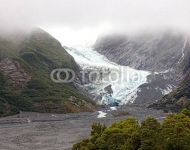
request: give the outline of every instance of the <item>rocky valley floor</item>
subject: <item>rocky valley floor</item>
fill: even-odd
[[[130,116],[137,118],[139,122],[149,116],[156,117],[160,122],[164,119],[166,115],[163,111],[159,110],[149,109],[144,107],[130,106],[123,106],[121,107],[109,107],[93,112],[87,112],[75,114],[60,114],[34,113],[22,112],[18,115],[2,118],[0,118],[0,149],[3,150],[64,150],[70,150],[73,144],[77,142],[86,137],[90,137],[91,126],[94,122],[98,123],[99,122],[105,124],[109,126],[112,122],[124,119]]]

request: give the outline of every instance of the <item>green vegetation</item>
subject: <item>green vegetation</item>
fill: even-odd
[[[28,35],[24,34],[18,35],[19,41],[15,40],[0,39],[0,62],[7,58],[15,64],[19,64],[18,71],[23,72],[23,70],[26,74],[26,77],[22,79],[26,81],[25,83],[19,84],[14,83],[12,78],[10,77],[14,72],[10,74],[5,74],[3,70],[2,71],[0,67],[0,97],[3,99],[11,106],[15,109],[12,114],[18,113],[17,109],[24,111],[50,112],[61,113],[68,113],[75,112],[88,111],[94,109],[95,103],[89,98],[81,94],[76,88],[73,83],[66,84],[62,84],[54,83],[50,78],[50,74],[53,69],[60,68],[69,68],[74,70],[76,74],[81,70],[78,65],[75,61],[72,56],[70,56],[57,40],[50,35],[44,31],[40,29],[36,29]],[[1,114],[8,115],[10,114],[2,113],[5,111],[0,108]],[[0,107],[4,107],[5,106],[0,103]]]
[[[122,121],[117,122],[113,123],[110,127],[106,128],[104,125],[98,124],[93,124],[92,127],[91,138],[89,139],[87,138],[78,143],[74,144],[72,150],[189,150],[190,148],[190,110],[185,109],[178,114],[169,114],[161,125],[155,118],[149,117],[141,122],[141,126],[135,118],[128,118]]]
[[[18,107],[11,106],[13,105],[8,104],[6,100],[0,97],[0,117],[2,117],[15,114],[19,112],[20,111],[16,108]]]
[[[124,116],[129,115],[129,113],[125,111],[117,111],[112,114],[116,117],[120,116]]]

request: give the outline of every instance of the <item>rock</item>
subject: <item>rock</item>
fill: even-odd
[[[134,34],[133,36],[129,35],[120,34],[106,35],[98,38],[94,46],[94,49],[100,53],[106,56],[108,59],[121,65],[129,66],[136,69],[143,70],[155,71],[159,72],[168,70],[175,66],[180,59],[182,55],[182,49],[186,40],[185,34],[184,33],[180,33],[169,30],[170,31],[164,31],[157,33],[156,32],[148,33]]]
[[[168,113],[168,110],[164,109],[163,112],[164,113]]]

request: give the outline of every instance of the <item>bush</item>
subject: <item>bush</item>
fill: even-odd
[[[190,110],[184,109],[181,113],[177,114],[169,114],[165,120],[162,125],[158,122],[155,118],[149,117],[141,122],[140,126],[135,118],[128,118],[125,120],[113,123],[110,127],[106,128],[106,127],[100,124],[93,124],[92,126],[91,139],[85,139],[81,142],[78,143],[73,146],[72,150],[189,150],[190,148]]]

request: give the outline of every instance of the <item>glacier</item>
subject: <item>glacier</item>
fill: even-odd
[[[72,47],[67,47],[65,48],[70,55],[74,57],[75,61],[80,65],[83,70],[89,77],[89,82],[84,84],[83,85],[83,89],[84,88],[91,94],[95,96],[98,104],[109,105],[118,106],[116,105],[121,105],[129,103],[133,103],[139,91],[138,87],[143,84],[148,82],[146,77],[152,73],[148,71],[137,70],[127,66],[123,66],[117,65],[117,64],[110,61],[104,56],[93,50],[95,49],[86,47],[78,46],[74,46]]]

